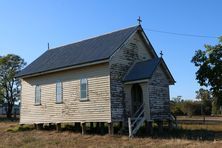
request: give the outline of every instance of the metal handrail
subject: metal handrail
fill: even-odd
[[[144,111],[143,109],[136,119],[131,125],[133,128],[134,125],[142,115],[144,112]]]
[[[143,109],[144,104],[144,102],[133,115],[132,118],[136,117],[137,113],[141,110],[142,107]]]
[[[144,116],[143,116],[145,111],[144,110],[144,102],[137,110],[132,117],[133,118],[128,118],[129,133],[129,137],[132,137],[135,132],[135,130],[139,127],[136,127],[141,125],[136,125],[136,123],[137,123],[141,124],[139,123],[143,120]]]

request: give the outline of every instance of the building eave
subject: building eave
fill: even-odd
[[[39,76],[52,73],[57,72],[68,70],[74,69],[76,68],[80,68],[88,66],[90,66],[99,64],[108,63],[109,61],[108,57],[107,59],[105,59],[97,61],[85,63],[80,64],[67,67],[60,68],[46,71],[35,73],[26,75],[22,75],[15,78],[23,78],[21,79],[28,78],[38,76]]]
[[[143,78],[145,79],[140,79],[127,81],[124,82],[125,85],[139,83],[148,82],[149,78]]]

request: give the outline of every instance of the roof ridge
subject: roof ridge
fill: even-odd
[[[130,35],[136,31],[141,26],[137,25],[139,26],[135,26],[122,29],[101,35],[98,36],[93,38],[90,38],[69,44],[47,50],[40,56],[30,64],[21,71],[17,76],[17,77],[26,76],[37,73],[45,71],[50,71],[54,69],[59,69],[63,67],[69,67],[89,62],[93,62],[102,60],[107,59],[128,39]],[[85,52],[90,52],[86,54]],[[88,49],[92,49],[93,50],[88,50]]]
[[[102,37],[106,35],[107,35],[121,31],[126,30],[132,28],[136,27],[134,28],[136,28],[140,26],[141,25],[134,25],[126,28],[124,28],[117,30],[105,33],[100,35],[96,35],[88,38],[77,41],[76,41],[72,43],[67,44],[53,48],[52,48],[46,51],[48,51],[56,49],[67,46],[79,43],[92,39],[99,38],[97,37]]]

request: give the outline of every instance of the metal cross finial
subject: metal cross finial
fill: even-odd
[[[163,54],[162,50],[161,49],[160,55],[162,58]]]
[[[50,48],[49,42],[48,41],[48,51]]]
[[[141,25],[142,19],[141,21],[140,15],[137,20],[139,25]]]

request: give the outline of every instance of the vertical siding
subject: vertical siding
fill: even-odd
[[[148,89],[149,89],[150,107],[150,112],[152,121],[153,120],[159,120],[168,119],[169,117],[170,109],[169,104],[170,100],[169,93],[169,82],[160,66],[158,66],[158,67],[154,73],[149,83]]]
[[[110,99],[110,83],[109,68],[108,64],[101,64],[99,65],[91,66],[70,70],[64,71],[37,77],[29,78],[22,80],[21,108],[20,123],[23,124],[42,123],[46,123],[79,122],[111,122]],[[88,78],[88,101],[80,101],[80,78]],[[56,80],[61,80],[63,87],[63,104],[56,104]],[[41,86],[41,106],[35,106],[35,85],[37,84]]]
[[[110,61],[110,79],[111,89],[111,108],[112,120],[115,121],[120,121],[124,120],[125,117],[126,119],[126,112],[125,107],[126,109],[125,102],[125,96],[123,83],[122,81],[124,77],[133,64],[138,61],[150,59],[152,57],[149,53],[147,48],[141,39],[140,35],[136,32],[129,40],[127,44],[116,52],[112,57]]]

